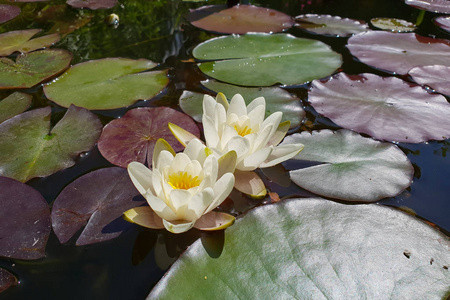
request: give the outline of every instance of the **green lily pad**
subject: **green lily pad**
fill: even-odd
[[[64,117],[50,130],[50,121],[51,107],[46,107],[25,112],[0,124],[0,148],[2,152],[0,159],[0,175],[12,178],[24,182],[35,177],[43,177],[72,166],[80,153],[90,150],[95,144],[99,138],[102,126],[98,118],[86,109],[71,106],[67,111]]]
[[[31,38],[35,35],[41,31],[41,29],[31,29],[27,30],[10,31],[6,33],[0,34],[0,56],[7,56],[17,51],[23,53],[31,52],[38,49],[47,47],[52,45],[60,40],[60,36],[56,33],[32,39]]]
[[[304,150],[294,157],[293,160],[309,161],[323,163],[315,166],[290,171],[291,180],[298,185],[316,194],[332,198],[350,201],[361,201],[370,202],[377,201],[383,198],[395,196],[405,189],[411,184],[414,171],[411,163],[406,156],[397,146],[390,143],[384,143],[363,137],[351,130],[339,130],[335,132],[328,130],[322,130],[311,134],[307,132],[287,136],[281,144],[301,143],[305,145]]]
[[[212,61],[198,63],[200,70],[209,76],[228,83],[245,86],[268,86],[280,83],[286,85],[302,84],[312,80],[328,76],[341,66],[342,62],[341,55],[331,50],[329,46],[319,41],[299,38],[286,34],[257,34],[253,34],[225,36],[211,39],[197,46],[193,51],[193,55],[196,59]]]
[[[445,299],[450,285],[450,272],[445,268],[450,260],[449,243],[446,236],[416,218],[394,209],[373,204],[367,205],[346,205],[320,199],[293,199],[259,207],[251,211],[226,231],[226,239],[221,257],[210,258],[199,239],[178,259],[151,292],[147,299],[256,299]]]
[[[0,59],[0,89],[29,88],[54,76],[57,75],[69,67],[70,62],[72,58],[72,54],[66,50],[58,49],[47,49],[24,54],[17,57],[16,62],[8,58],[2,57]]]
[[[241,94],[246,102],[247,105],[254,99],[261,96],[265,98],[266,102],[266,117],[274,112],[279,111],[283,112],[283,121],[289,120],[291,128],[299,126],[305,114],[301,104],[301,100],[297,97],[292,95],[288,92],[278,87],[251,88],[231,85],[212,80],[201,81],[203,86],[217,93],[222,92],[229,100],[236,94]],[[187,91],[184,91],[179,101],[180,108],[198,122],[202,122],[202,104],[204,94]]]
[[[411,32],[415,30],[417,28],[415,24],[404,20],[393,18],[374,18],[370,20],[370,21],[373,26],[380,29],[393,32]]]
[[[123,58],[105,58],[107,59],[94,60],[78,64],[70,68],[56,80],[44,86],[44,91],[47,97],[61,106],[68,107],[72,104],[89,109],[111,109],[128,106],[141,99],[145,100],[153,97],[165,88],[168,83],[167,71],[141,72],[157,66],[154,62],[146,59],[141,59],[135,60]]]
[[[363,32],[370,30],[368,26],[365,22],[346,18],[342,18],[338,16],[325,15],[309,14],[301,15],[295,17],[296,25],[303,30],[317,34],[339,37],[346,37]]]
[[[31,95],[19,92],[14,92],[7,97],[0,101],[0,123],[12,117],[25,111],[30,105],[32,101],[32,97]]]

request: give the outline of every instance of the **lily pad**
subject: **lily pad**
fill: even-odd
[[[67,0],[66,3],[71,6],[77,8],[88,8],[93,10],[100,9],[108,9],[113,7],[117,4],[118,0]]]
[[[50,49],[46,50],[42,50],[20,55],[17,57],[16,62],[8,58],[2,57],[0,59],[0,89],[29,88],[52,77],[57,75],[69,67],[72,56],[70,52],[60,49]]]
[[[30,186],[9,178],[4,177],[0,177],[0,256],[9,258],[30,260],[45,257],[45,247],[51,231],[50,213],[50,209],[47,203],[41,194]]]
[[[128,175],[127,171],[122,168],[114,167],[100,169],[89,173],[77,179],[66,187],[58,196],[53,205],[51,217],[54,231],[61,243],[65,243],[85,225],[86,226],[77,240],[76,245],[84,245],[96,243],[112,239],[118,236],[131,225],[122,218],[123,212],[143,204],[145,200],[136,189]]]
[[[0,56],[7,56],[17,51],[23,53],[31,52],[32,51],[50,46],[59,41],[61,37],[56,33],[31,39],[35,35],[41,31],[41,29],[31,29],[27,30],[10,31],[6,33],[0,34]]]
[[[434,66],[427,66],[414,68],[410,70],[409,74],[413,79],[416,82],[422,85],[426,85],[431,87],[436,91],[445,95],[450,96],[450,67],[444,66],[436,65]]]
[[[7,270],[0,267],[0,293],[4,291],[10,287],[18,284],[18,280],[16,276],[15,276]]]
[[[324,163],[314,166],[290,171],[291,180],[298,185],[316,194],[332,198],[350,201],[374,202],[383,198],[396,196],[411,184],[414,171],[411,163],[403,152],[396,146],[390,143],[383,143],[369,138],[365,138],[354,132],[347,130],[339,130],[335,132],[328,130],[322,130],[309,133],[294,134],[286,137],[282,144],[304,143],[305,149],[292,159],[296,160],[317,162]]]
[[[443,65],[450,66],[450,41],[441,39],[437,39],[420,36],[414,33],[405,33],[401,34],[382,31],[372,31],[356,35],[350,38],[347,46],[351,53],[361,61],[366,64],[379,69],[394,73],[405,74],[411,69],[415,67],[429,65]]]
[[[421,9],[437,13],[442,13],[449,14],[450,12],[450,1],[446,0],[405,0],[405,4]]]
[[[197,46],[193,51],[193,57],[202,60],[213,60],[197,64],[200,70],[209,76],[228,83],[246,86],[268,86],[280,83],[286,85],[302,84],[311,80],[328,76],[341,66],[342,60],[339,54],[332,51],[330,47],[322,42],[308,39],[299,38],[286,34],[247,34],[242,36],[237,35],[225,36],[211,39]]]
[[[302,107],[300,99],[279,87],[251,88],[231,85],[212,80],[201,81],[203,86],[215,92],[215,93],[222,92],[230,99],[237,93],[241,94],[246,102],[247,106],[253,99],[262,96],[266,99],[266,117],[274,112],[279,111],[283,112],[283,116],[282,121],[290,120],[290,126],[291,128],[299,126],[302,120],[305,116],[305,113]],[[179,102],[180,108],[198,122],[202,122],[202,104],[204,94],[187,91],[184,91],[180,98]]]
[[[393,18],[374,18],[370,20],[370,21],[373,26],[380,29],[393,32],[409,32],[413,31],[417,28],[415,24],[404,20]]]
[[[325,82],[313,81],[308,100],[317,112],[327,117],[340,126],[360,132],[368,134],[377,139],[391,141],[413,143],[418,143],[430,140],[443,140],[450,137],[450,105],[443,96],[429,93],[420,86],[411,84],[395,77],[382,77],[372,74],[348,75],[341,72]]]
[[[283,31],[291,27],[294,23],[291,17],[281,12],[271,9],[249,5],[238,5],[228,8],[224,5],[214,5],[210,6],[205,6],[192,11],[186,16],[187,20],[193,25],[204,30],[230,34],[244,34],[250,32],[263,32],[270,33]]]
[[[11,20],[18,16],[20,14],[21,10],[19,7],[11,5],[0,4],[0,24]]]
[[[346,37],[363,32],[370,30],[368,26],[365,22],[347,18],[342,18],[338,16],[325,15],[311,14],[305,14],[294,17],[298,27],[312,33],[323,35],[339,37]]]
[[[147,162],[151,164],[154,146],[159,138],[165,139],[172,147],[176,152],[185,149],[176,139],[168,128],[169,121],[185,129],[200,138],[200,132],[198,127],[195,122],[188,116],[176,110],[166,107],[158,107],[156,108],[138,108],[130,110],[121,118],[112,121],[104,127],[102,134],[98,143],[99,150],[104,157],[113,164],[126,168],[129,163],[133,161],[137,161],[143,163]]]
[[[110,109],[128,106],[140,99],[150,99],[164,89],[168,83],[167,71],[141,72],[157,66],[154,62],[146,59],[141,59],[135,60],[123,58],[105,58],[107,59],[93,60],[75,65],[70,68],[56,80],[44,86],[44,91],[47,97],[61,106],[68,107],[72,104],[90,109]]]
[[[80,153],[91,149],[97,141],[100,135],[102,125],[98,118],[86,109],[71,106],[67,111],[65,116],[50,130],[50,121],[51,107],[46,107],[25,112],[10,119],[0,124],[0,148],[2,152],[0,159],[0,175],[16,179],[23,182],[35,177],[43,177],[72,166]]]
[[[258,207],[247,214],[226,231],[226,240],[221,257],[210,258],[200,240],[196,241],[174,264],[152,291],[147,299],[195,299],[200,295],[205,299],[233,299],[443,299],[447,296],[450,283],[450,273],[442,267],[450,260],[448,237],[415,218],[397,210],[377,205],[344,205],[321,199],[293,199],[275,204]]]
[[[449,16],[445,17],[446,16],[442,16],[434,19],[434,23],[442,29],[449,33],[450,33],[450,18]]]
[[[27,110],[30,105],[32,101],[32,97],[31,95],[19,92],[14,92],[7,97],[0,101],[0,123],[10,118]]]

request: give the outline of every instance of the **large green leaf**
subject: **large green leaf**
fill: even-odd
[[[25,30],[11,31],[0,35],[0,56],[7,56],[11,54],[16,51],[24,53],[34,51],[34,50],[50,46],[59,41],[61,37],[56,33],[36,38],[30,40],[32,37],[41,31],[41,29],[29,29]]]
[[[0,175],[12,178],[24,182],[32,178],[47,176],[61,170],[72,166],[75,162],[75,158],[82,152],[90,150],[96,143],[100,135],[102,126],[98,118],[93,114],[85,109],[71,106],[67,111],[64,117],[50,130],[50,120],[51,108],[47,107],[29,111],[16,116],[0,124]]]
[[[416,218],[394,209],[373,204],[367,205],[344,205],[321,199],[294,199],[254,209],[227,229],[224,248],[221,256],[215,259],[208,256],[199,239],[179,258],[146,299],[359,299],[444,299],[449,295],[450,273],[445,267],[450,260],[449,243],[447,237]]]
[[[302,84],[312,80],[328,76],[341,66],[342,61],[340,55],[332,51],[330,47],[322,42],[308,39],[299,38],[286,34],[257,34],[253,34],[227,36],[211,39],[197,46],[193,51],[193,56],[200,60],[213,60],[208,62],[199,63],[199,68],[207,75],[219,80],[238,85],[251,86],[268,86],[279,83],[286,85]]]
[[[89,109],[110,109],[128,106],[140,99],[146,100],[151,98],[160,92],[168,83],[167,71],[140,72],[150,69],[156,66],[154,62],[144,59],[135,60],[123,58],[105,58],[107,59],[94,60],[78,64],[72,67],[55,81],[50,83],[44,87],[44,91],[47,97],[61,106],[68,107],[72,104]]]
[[[30,106],[32,99],[31,95],[19,92],[14,92],[7,97],[0,101],[0,123],[18,114],[23,112]]]
[[[293,182],[302,187],[312,192],[323,196],[350,201],[376,201],[386,197],[395,196],[411,184],[413,173],[413,166],[406,156],[397,146],[390,143],[383,143],[369,138],[365,138],[350,130],[339,130],[335,132],[328,130],[324,130],[311,133],[305,132],[287,136],[281,144],[303,143],[305,147],[294,159],[322,163],[314,166],[291,171],[290,175]]]

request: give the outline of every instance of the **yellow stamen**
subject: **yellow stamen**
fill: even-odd
[[[179,173],[170,174],[168,184],[169,184],[175,189],[184,189],[186,190],[200,185],[200,181],[198,177],[199,176],[192,177],[192,175],[188,175],[187,172],[177,172]]]
[[[245,136],[251,133],[252,132],[251,128],[250,128],[247,126],[243,127],[243,128],[237,125],[234,127],[237,132],[240,136]]]

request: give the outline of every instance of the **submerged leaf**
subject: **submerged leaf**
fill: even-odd
[[[18,279],[11,273],[5,269],[4,269],[0,267],[0,293],[4,291],[10,287],[18,284]]]
[[[373,26],[380,29],[393,32],[410,32],[415,30],[416,28],[415,24],[412,23],[404,20],[393,18],[374,18],[370,20],[370,21]]]
[[[41,29],[30,29],[26,30],[11,31],[6,33],[0,34],[0,56],[7,56],[17,51],[23,53],[31,52],[38,49],[47,47],[52,45],[60,40],[60,36],[56,33],[31,39],[35,35],[41,31]]]
[[[71,6],[77,8],[88,8],[93,10],[100,9],[108,9],[113,7],[117,4],[118,0],[67,0],[66,3]]]
[[[32,101],[32,97],[31,95],[19,92],[14,92],[7,97],[0,101],[0,123],[12,117],[25,111],[30,105]]]

